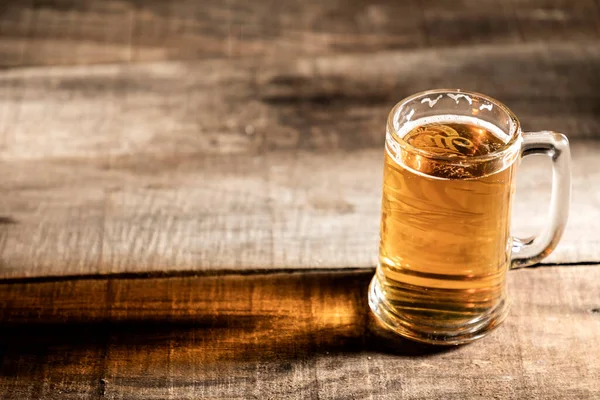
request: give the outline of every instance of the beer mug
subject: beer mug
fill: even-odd
[[[547,131],[528,133],[522,132],[517,118],[505,105],[485,95],[461,90],[432,90],[411,96],[397,104],[390,113],[387,121],[379,257],[376,273],[369,287],[369,305],[376,318],[387,328],[407,338],[431,344],[459,344],[469,342],[481,337],[499,325],[506,317],[509,306],[506,284],[506,272],[513,267],[535,264],[552,252],[561,237],[567,220],[570,197],[570,152],[567,138],[563,134]],[[553,183],[548,224],[538,236],[525,239],[510,237],[511,205],[515,188],[515,176],[521,159],[532,154],[546,154],[553,162]]]

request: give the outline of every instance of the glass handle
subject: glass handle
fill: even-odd
[[[553,171],[551,199],[547,226],[536,236],[523,239],[513,237],[512,268],[526,267],[537,263],[550,254],[556,247],[564,231],[568,216],[571,191],[571,159],[568,139],[562,134],[549,131],[523,133],[523,141],[521,151],[522,158],[535,154],[543,154],[551,158]]]

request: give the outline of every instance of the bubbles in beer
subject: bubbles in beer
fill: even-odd
[[[499,129],[484,121],[463,117],[441,119],[437,116],[412,123],[397,135],[420,152],[404,146],[388,133],[384,170],[381,230],[379,253],[379,264],[370,299],[371,305],[382,319],[406,332],[421,329],[420,333],[412,332],[413,336],[425,337],[459,329],[475,329],[473,324],[493,325],[505,315],[505,274],[510,264],[510,206],[515,164],[511,161],[505,163],[495,160],[476,160],[472,157],[490,155],[505,148],[509,138]]]
[[[447,156],[479,156],[493,153],[501,149],[506,144],[492,132],[483,127],[472,124],[464,123],[453,123],[430,123],[416,127],[412,130],[403,138],[406,142],[415,147],[435,154]]]

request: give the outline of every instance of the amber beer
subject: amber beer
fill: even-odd
[[[570,154],[568,141],[564,135],[552,131],[522,132],[517,118],[505,105],[485,95],[456,89],[440,89],[418,93],[408,97],[394,106],[387,120],[379,256],[377,269],[369,288],[369,304],[376,321],[399,335],[431,344],[457,344],[470,342],[486,334],[503,321],[509,310],[505,278],[509,269],[535,264],[552,252],[560,239],[566,223],[570,198]],[[510,236],[510,218],[516,171],[522,158],[532,154],[541,154],[551,158],[553,178],[552,197],[546,226],[539,234],[525,240]]]
[[[460,167],[460,160],[468,161],[471,156],[483,156],[502,149],[507,139],[504,133],[490,124],[472,117],[448,115],[425,119],[408,131],[399,133],[407,143],[418,149],[454,160],[450,165],[436,165],[425,157],[405,160],[394,149],[394,137],[388,134],[385,154],[381,230],[377,279],[394,313],[400,313],[406,322],[420,327],[432,325],[432,318],[448,328],[468,329],[482,321],[482,315],[493,315],[495,309],[500,312],[504,309],[506,272],[510,264],[510,240],[509,223],[515,163],[495,172],[486,162],[469,168]]]

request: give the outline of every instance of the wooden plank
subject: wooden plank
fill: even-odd
[[[174,271],[190,270],[198,272],[303,268],[370,268],[376,263],[381,184],[382,150],[372,150],[318,154],[306,152],[268,154],[264,156],[203,158],[152,174],[132,175],[130,170],[103,170],[90,167],[87,161],[76,163],[15,162],[10,164],[22,174],[2,184],[2,215],[5,223],[0,226],[1,274],[3,278],[106,273]],[[600,178],[597,166],[598,141],[576,142],[573,146],[574,162],[572,212],[564,237],[557,249],[545,262],[586,262],[600,259],[600,244],[595,232],[600,213],[598,193],[595,184]],[[513,218],[516,233],[523,236],[534,233],[546,223],[546,208],[549,203],[550,169],[546,163],[527,163],[522,166]],[[48,187],[36,186],[46,180]]]
[[[598,219],[597,160],[598,142],[584,139],[600,133],[600,122],[594,106],[600,100],[594,88],[598,78],[592,67],[600,65],[600,45],[594,44],[576,47],[558,43],[551,46],[499,46],[460,50],[409,52],[311,58],[266,65],[249,62],[234,68],[227,62],[178,63],[8,70],[0,73],[0,110],[4,110],[4,145],[0,151],[0,276],[4,278],[125,272],[249,270],[302,268],[373,267],[378,233],[383,126],[387,112],[395,101],[415,91],[440,84],[442,77],[450,77],[453,85],[477,89],[507,100],[529,129],[550,128],[566,132],[574,140],[574,212],[563,242],[547,262],[570,263],[600,260],[595,224]],[[542,224],[548,173],[546,164],[523,171],[515,215],[517,227],[531,233]],[[471,72],[481,69],[494,72],[487,78],[473,82]],[[560,74],[567,58],[576,75]],[[510,76],[515,85],[503,85]]]
[[[330,57],[302,58],[271,63],[249,60],[232,63],[224,61],[151,63],[146,64],[16,69],[0,72],[1,109],[19,104],[18,114],[4,128],[7,144],[0,154],[4,160],[50,157],[122,157],[137,153],[179,152],[191,155],[218,154],[254,154],[281,149],[329,150],[334,149],[350,150],[382,146],[381,131],[388,113],[394,103],[413,93],[441,86],[458,87],[482,92],[502,100],[519,116],[526,130],[551,129],[566,132],[571,138],[599,137],[600,125],[596,105],[600,95],[594,88],[600,84],[600,45],[596,43],[557,43],[548,44],[466,47],[442,50],[402,51]]]
[[[506,323],[487,337],[471,345],[443,350],[421,346],[390,336],[375,325],[367,313],[366,290],[373,271],[143,279],[99,279],[0,284],[0,350],[3,362],[0,367],[0,396],[4,399],[71,399],[94,395],[109,399],[274,398],[303,398],[460,399],[478,397],[512,399],[591,399],[600,396],[600,322],[599,313],[600,270],[598,266],[559,267],[513,271],[508,274],[513,306]]]
[[[517,2],[486,0],[428,0],[416,5],[388,0],[374,4],[366,0],[341,1],[337,0],[328,2],[291,0],[276,3],[264,1],[249,3],[242,0],[197,2],[192,0],[165,1],[151,0],[70,1],[66,0],[34,1],[6,0],[0,8],[0,65],[7,66],[29,65],[64,65],[157,60],[256,57],[268,59],[353,52],[373,52],[402,48],[440,47],[487,43],[514,43],[559,40],[598,39],[599,31],[598,7],[593,0],[530,0]]]

